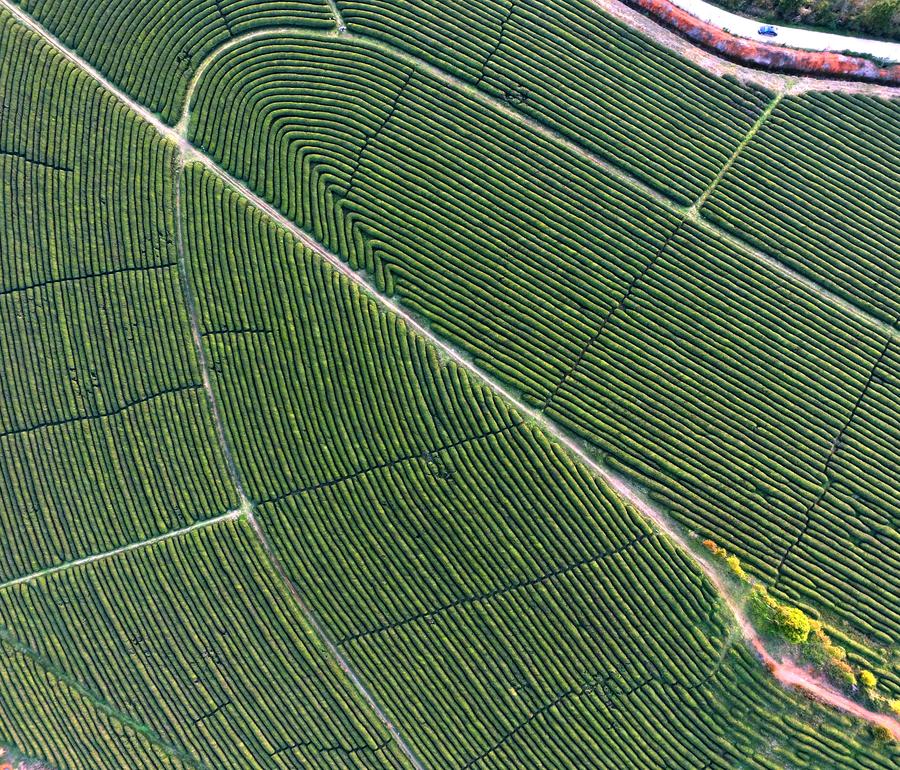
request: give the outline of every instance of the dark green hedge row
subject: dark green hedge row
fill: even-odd
[[[607,313],[675,226],[675,215],[582,158],[476,100],[463,91],[403,65],[367,45],[299,36],[239,46],[214,63],[198,89],[192,128],[194,140],[336,252],[373,274],[381,288],[400,297],[454,342],[466,345],[481,365],[515,384],[534,404],[543,402],[590,337],[590,327]]]
[[[704,215],[846,299],[893,325],[900,319],[900,212],[898,192],[900,185],[900,106],[896,101],[828,93],[814,93],[783,101],[738,159],[707,202]]]
[[[708,73],[608,16],[590,0],[454,0],[438,3],[427,0],[337,0],[350,30],[388,42],[478,85],[482,89],[571,138],[682,203],[691,204],[715,178],[772,95]]]
[[[689,561],[564,452],[525,425],[453,366],[439,366],[426,346],[358,296],[351,283],[298,246],[199,167],[187,168],[185,193],[193,280],[228,425],[254,494],[316,480],[263,501],[256,515],[304,597],[427,767],[483,767],[720,768],[887,768],[894,759],[864,735],[853,736],[846,721],[818,710],[812,723],[741,645],[732,646],[714,591]],[[453,433],[435,433],[431,425],[456,426]],[[285,481],[264,474],[275,468]]]
[[[114,557],[70,569],[0,592],[0,627],[50,669],[63,671],[99,701],[122,713],[203,767],[225,770],[252,768],[286,770],[297,767],[386,769],[408,767],[387,733],[314,637],[312,631],[269,563],[247,521],[243,519],[222,523]],[[7,713],[0,694],[0,737],[33,731],[41,718],[56,719],[64,701],[38,709],[40,690],[28,699],[36,708],[29,714],[19,702],[15,724],[6,715],[18,707],[11,702]],[[41,743],[30,744],[46,756],[67,743],[50,734]],[[120,767],[137,767],[141,755],[122,748]],[[104,735],[101,761],[108,763],[114,754],[115,742]],[[94,768],[79,759],[65,767]]]
[[[0,402],[0,526],[0,581],[146,538],[223,512],[238,504],[219,449],[191,335],[174,245],[173,151],[101,89],[4,13],[0,18],[0,206],[0,365],[3,373]]]
[[[68,770],[120,770],[125,767],[141,770],[191,770],[192,766],[167,753],[138,730],[112,717],[80,692],[41,665],[33,656],[24,654],[4,638],[0,638],[0,743],[13,745],[23,752],[51,763],[53,767]]]
[[[331,27],[335,23],[326,0],[19,0],[23,9],[130,95],[173,125],[179,119],[189,81],[204,58],[217,47],[231,38],[256,28],[284,26]]]
[[[900,616],[891,602],[889,586],[899,584],[895,531],[862,538],[852,530],[886,526],[897,506],[876,478],[898,463],[890,432],[900,393],[883,390],[881,402],[867,385],[887,340],[879,333],[830,307],[813,294],[776,278],[756,261],[690,223],[683,226],[621,308],[612,317],[555,398],[548,413],[608,453],[610,461],[643,480],[685,525],[734,549],[756,573],[805,604],[831,612],[881,642],[890,644],[900,630]],[[825,516],[816,503],[838,478],[852,486],[860,502],[848,501],[844,516]],[[818,552],[779,577],[779,564],[804,530],[803,547]],[[859,431],[871,431],[880,437],[852,441]],[[811,509],[815,525],[807,527]],[[840,471],[849,461],[854,470]]]
[[[807,524],[806,513],[829,482],[826,462],[885,342],[880,334],[815,296],[690,223],[678,226],[674,215],[552,142],[509,120],[466,93],[363,44],[300,36],[249,43],[229,53],[210,70],[198,93],[193,131],[197,141],[310,232],[428,320],[434,329],[469,351],[480,365],[513,385],[560,422],[583,436],[656,490],[683,523],[725,543],[774,583],[779,564]],[[786,577],[782,589],[809,604],[826,592],[825,606],[879,640],[896,637],[897,619],[876,579],[815,586],[809,572]],[[832,561],[862,560],[877,575],[888,546],[865,548],[831,520]],[[872,445],[867,463],[875,468],[888,458]]]

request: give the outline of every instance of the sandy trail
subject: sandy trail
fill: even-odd
[[[743,608],[734,597],[718,569],[709,560],[690,549],[685,536],[673,526],[667,516],[659,511],[627,480],[607,471],[603,475],[612,488],[689,553],[718,591],[727,606],[736,619],[741,632],[747,642],[758,655],[770,673],[784,686],[801,691],[807,696],[817,701],[889,730],[895,740],[900,741],[900,720],[889,715],[870,710],[847,696],[825,681],[818,675],[788,659],[778,661],[766,649],[763,641],[750,622]]]
[[[1,5],[81,70],[87,73],[164,135],[180,147],[183,163],[198,162],[344,275],[383,307],[403,319],[410,328],[429,341],[441,352],[528,417],[548,435],[565,447],[686,553],[716,588],[726,606],[731,611],[746,642],[757,652],[768,669],[784,686],[798,690],[818,701],[887,729],[900,741],[900,720],[885,714],[876,713],[855,702],[810,672],[789,661],[777,661],[771,656],[723,579],[717,567],[690,547],[685,535],[669,517],[650,503],[636,487],[624,477],[597,462],[579,441],[575,440],[543,414],[531,408],[498,381],[482,370],[465,355],[436,335],[392,299],[380,293],[363,274],[353,271],[347,264],[244,184],[215,163],[213,159],[188,143],[184,136],[189,120],[190,99],[200,76],[193,78],[177,130],[167,126],[145,108],[133,100],[9,0],[0,0]],[[337,665],[344,671],[417,769],[421,766],[405,742],[330,640],[287,576],[252,513],[252,508],[247,514],[260,540],[298,604],[328,648]],[[593,0],[603,8],[614,0]],[[214,56],[204,62],[203,70]]]

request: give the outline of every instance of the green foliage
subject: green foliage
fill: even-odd
[[[803,644],[808,638],[811,630],[809,617],[799,608],[779,606],[775,609],[773,616],[773,623],[775,628],[782,637],[791,644]]]
[[[271,26],[332,27],[333,20],[326,0],[145,0],[130,2],[123,0],[23,0],[22,5],[28,12],[67,44],[76,49],[121,88],[172,124],[179,120],[189,81],[206,56],[233,37],[257,28]]]
[[[861,685],[866,688],[872,689],[877,686],[877,679],[871,671],[863,670],[859,674],[859,680]]]
[[[863,4],[863,8],[858,17],[861,28],[881,34],[886,34],[896,37],[900,32],[900,0],[871,0]]]
[[[796,645],[806,643],[813,628],[812,620],[801,610],[781,603],[769,594],[765,586],[757,583],[752,586],[749,596],[749,604],[750,614],[755,623],[768,632],[775,634],[788,643]]]
[[[174,245],[173,149],[154,132],[5,12],[0,15],[0,366],[3,394],[0,400],[0,581],[151,537],[224,512],[238,504],[218,447],[190,330]]]
[[[395,770],[408,767],[387,732],[312,635],[312,631],[267,560],[247,521],[227,521],[149,546],[0,591],[0,635],[7,632],[22,653],[0,657],[0,735],[11,734],[19,747],[33,755],[64,759],[61,768],[198,768],[279,770],[290,767],[333,768],[333,755],[352,755],[369,770]],[[46,671],[67,671],[66,683],[47,675]],[[42,713],[71,717],[44,722]]]
[[[897,0],[858,0],[852,3],[841,0],[717,0],[716,4],[741,13],[769,21],[804,25],[833,30],[841,34],[863,33],[900,41],[900,5]]]
[[[829,676],[838,684],[846,688],[852,688],[857,686],[857,677],[851,666],[844,661],[836,659],[832,659],[827,662],[826,670]]]
[[[686,205],[696,200],[728,159],[771,97],[764,91],[709,74],[600,11],[597,5],[586,0],[478,0],[467,2],[436,3],[431,0],[337,0],[351,30],[385,40],[450,71],[558,131]]]
[[[711,539],[706,539],[702,543],[713,555],[725,561],[731,572],[741,581],[750,585],[751,580],[749,575],[744,569],[738,557],[729,553],[726,549],[719,546]]]

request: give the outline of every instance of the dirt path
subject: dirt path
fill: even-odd
[[[889,729],[895,740],[900,741],[900,720],[888,715],[868,709],[848,697],[815,674],[788,659],[776,660],[767,650],[762,640],[751,624],[741,604],[735,599],[718,569],[706,558],[690,548],[684,536],[677,528],[672,526],[668,518],[652,505],[632,483],[616,474],[600,470],[610,485],[620,496],[628,501],[646,517],[651,520],[675,542],[690,554],[716,588],[725,603],[736,619],[742,634],[770,672],[784,686],[798,690],[813,699],[859,718]]]
[[[0,591],[21,584],[71,568],[102,560],[184,535],[188,533],[216,525],[221,522],[237,518],[245,511],[241,509],[235,509],[217,517],[198,522],[190,526],[170,531],[140,542],[127,544],[117,548],[41,570],[0,584]]]
[[[392,299],[379,293],[362,274],[355,272],[343,261],[203,153],[188,145],[182,134],[163,123],[113,85],[91,66],[23,12],[9,0],[0,0],[0,4],[80,69],[91,75],[109,91],[181,148],[184,163],[198,162],[330,264],[386,309],[401,317],[410,328],[437,347],[442,353],[509,402],[579,459],[684,551],[717,589],[723,601],[735,617],[741,632],[748,644],[755,649],[777,680],[788,687],[797,689],[825,704],[885,727],[900,741],[900,721],[889,716],[875,713],[852,701],[816,677],[787,661],[777,661],[769,654],[716,568],[708,560],[691,549],[684,535],[666,515],[656,508],[625,478],[596,462],[582,444],[571,437],[541,413],[529,407],[498,381],[482,370],[467,357],[433,333]],[[328,648],[337,665],[342,669],[418,770],[423,768],[376,702],[327,636],[287,575],[269,545],[264,533],[249,509],[248,516],[259,539],[298,605]],[[187,125],[183,112],[179,126],[183,132]],[[187,112],[193,93],[192,89],[187,96]]]

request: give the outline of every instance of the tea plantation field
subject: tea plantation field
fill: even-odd
[[[403,0],[101,0],[21,0],[35,33],[0,0],[0,544],[0,744],[60,770],[298,768],[610,768],[886,770],[900,762],[900,746],[869,726],[781,686],[745,642],[716,587],[695,561],[498,390],[490,377],[647,492],[680,527],[727,546],[774,593],[824,618],[892,698],[897,696],[900,347],[896,338],[896,102],[844,95],[781,96],[700,70],[579,0]],[[360,275],[428,326],[421,334],[361,286]],[[56,36],[114,84],[105,86],[47,42]],[[141,121],[129,98],[173,128],[189,105],[187,136]],[[271,205],[269,213],[223,180],[230,174]],[[437,341],[461,351],[489,380],[450,360]],[[292,232],[271,217],[274,209],[297,226]]]
[[[473,93],[367,41],[345,41],[300,33],[250,41],[228,51],[210,67],[195,96],[191,139],[353,266],[370,272],[378,288],[395,296],[549,416],[591,442],[611,464],[642,480],[685,526],[720,540],[791,597],[838,617],[881,644],[893,645],[900,628],[892,591],[900,578],[895,495],[880,496],[860,478],[885,473],[897,480],[896,398],[891,382],[890,332],[847,312],[801,283],[773,271],[745,249],[678,210]],[[848,515],[828,511],[820,500],[837,483],[852,500],[874,494],[873,504],[851,504]],[[865,458],[849,456],[861,409],[872,413]],[[847,462],[859,467],[848,479],[839,469]],[[249,144],[240,138],[263,134],[268,140]],[[276,61],[278,76],[266,78]]]

